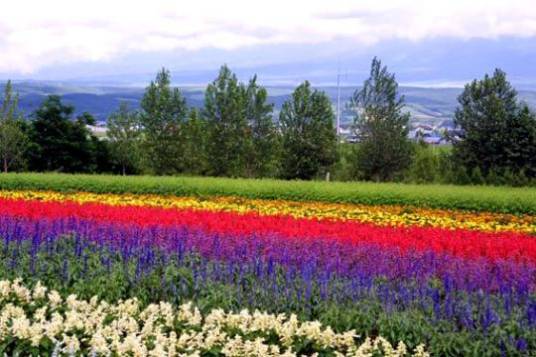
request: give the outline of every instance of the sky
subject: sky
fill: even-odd
[[[339,72],[349,81],[358,80],[366,74],[371,58],[377,55],[407,83],[435,86],[453,86],[501,66],[520,84],[536,85],[536,9],[533,0],[414,0],[410,1],[388,0],[319,1],[311,0],[234,1],[110,0],[18,0],[2,6],[0,13],[0,78],[59,80],[107,81],[131,84],[144,81],[162,66],[170,68],[179,81],[195,83],[214,75],[219,65],[226,63],[245,76],[255,71],[268,82],[295,82],[307,77],[320,82],[332,82]]]

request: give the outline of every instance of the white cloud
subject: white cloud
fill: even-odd
[[[268,44],[318,43],[342,38],[366,45],[389,39],[407,39],[415,41],[434,37],[475,38],[496,38],[502,36],[536,36],[536,8],[531,0],[416,0],[410,1],[388,0],[342,0],[320,1],[306,0],[238,1],[191,0],[185,1],[159,0],[87,0],[18,0],[3,6],[0,12],[0,72],[32,73],[38,69],[51,64],[87,61],[108,61],[118,56],[140,51],[147,52],[178,49],[193,50],[204,48],[234,49],[251,45]]]

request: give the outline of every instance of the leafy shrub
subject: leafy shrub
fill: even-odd
[[[439,171],[440,159],[438,154],[434,149],[427,146],[417,145],[413,159],[406,175],[408,181],[416,183],[431,183],[438,182],[439,176]]]

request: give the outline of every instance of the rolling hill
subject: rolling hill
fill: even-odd
[[[62,96],[64,102],[74,106],[76,115],[87,111],[95,116],[98,121],[105,121],[109,114],[115,110],[122,101],[130,103],[132,108],[138,108],[145,89],[141,87],[97,86],[74,85],[69,83],[62,83],[31,81],[14,83],[14,87],[20,96],[20,106],[26,116],[30,117],[46,97],[53,94]],[[452,119],[457,103],[457,96],[461,93],[461,88],[436,88],[414,87],[401,87],[400,92],[405,96],[408,110],[412,116],[412,121],[435,125],[443,121]],[[293,88],[289,86],[268,86],[269,100],[274,104],[276,115],[284,102],[292,92]],[[204,92],[204,87],[182,87],[181,89],[189,105],[200,108],[203,104]],[[536,91],[524,90],[518,92],[521,99],[527,102],[531,107],[536,109]],[[336,86],[325,86],[317,88],[325,91],[336,106],[337,92]],[[341,87],[341,103],[347,103],[355,89],[354,87]],[[352,120],[352,113],[342,107],[342,122],[346,123]]]

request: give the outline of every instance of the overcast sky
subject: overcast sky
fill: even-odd
[[[536,7],[533,0],[361,0],[345,1],[341,0],[319,1],[306,0],[236,1],[215,1],[197,0],[183,1],[161,0],[140,1],[106,0],[77,1],[71,0],[15,0],[3,5],[0,14],[0,72],[9,75],[37,76],[60,67],[63,71],[84,71],[77,64],[103,69],[108,65],[115,71],[118,66],[149,70],[154,68],[143,68],[145,58],[152,58],[149,65],[154,66],[161,54],[163,63],[171,52],[181,53],[182,62],[175,59],[174,65],[179,68],[194,64],[212,63],[199,54],[224,53],[227,60],[251,64],[266,65],[300,55],[298,51],[285,55],[285,49],[302,49],[307,56],[325,46],[327,52],[343,48],[379,48],[400,42],[414,45],[439,39],[463,43],[472,40],[500,41],[505,38],[521,39],[525,45],[536,39]],[[265,56],[248,56],[252,49],[265,51]]]

